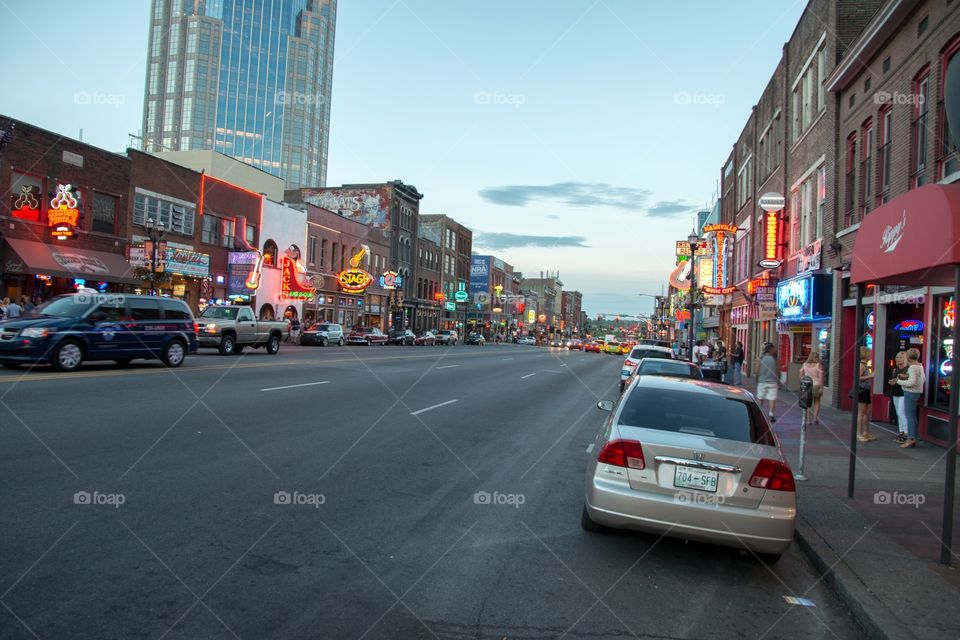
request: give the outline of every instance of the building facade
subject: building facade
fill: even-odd
[[[440,318],[440,329],[455,329],[463,333],[468,328],[467,313],[472,313],[469,289],[471,280],[472,250],[472,231],[446,214],[420,215],[420,229],[419,234],[437,244],[441,249],[440,272],[444,306]],[[473,318],[475,327],[477,319]]]

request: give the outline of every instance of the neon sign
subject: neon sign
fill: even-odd
[[[361,248],[349,261],[351,268],[343,271],[338,274],[338,280],[344,292],[354,294],[361,294],[370,286],[373,281],[373,276],[366,271],[360,268],[361,261],[367,252],[365,248]]]
[[[955,321],[955,308],[956,302],[952,300],[944,303],[943,318],[942,324],[944,328],[953,328]]]
[[[384,289],[393,290],[403,286],[403,277],[395,271],[388,271],[379,276],[379,286]]]
[[[925,324],[919,320],[904,320],[894,326],[892,330],[902,333],[916,333],[918,334],[923,332]]]
[[[720,233],[724,232],[729,233],[736,233],[739,229],[736,225],[726,224],[719,223],[721,224],[708,224],[703,227],[703,232],[706,233],[716,232]]]
[[[763,254],[763,258],[759,262],[759,267],[771,269],[778,267],[781,263],[778,257],[778,241],[779,219],[778,215],[776,211],[767,211],[764,217]]]
[[[533,324],[534,323],[536,319],[536,315],[535,311],[533,309],[529,310],[528,309],[527,318],[529,324]]]
[[[51,200],[51,207],[47,212],[48,225],[51,231],[51,235],[58,240],[65,240],[75,236],[75,228],[79,222],[79,216],[78,201],[72,192],[73,188],[71,184],[58,184],[58,192]]]
[[[443,292],[439,291],[434,293],[434,300],[439,301],[444,301],[445,299],[445,295]]]
[[[39,222],[40,218],[39,202],[34,195],[33,188],[29,185],[22,185],[21,192],[15,201],[13,207],[12,216],[18,218],[28,220],[35,222]]]
[[[733,293],[737,291],[737,287],[733,286],[721,287],[703,286],[702,289],[703,292],[710,295],[724,295],[728,294]]]
[[[284,255],[281,259],[281,283],[280,300],[307,299],[313,299],[316,289],[300,282],[297,276],[297,263],[292,259]]]
[[[469,298],[469,294],[465,290],[461,289],[456,291],[454,295],[455,302],[467,302]]]

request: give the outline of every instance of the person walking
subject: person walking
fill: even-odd
[[[868,347],[862,346],[859,351],[860,358],[859,367],[858,384],[855,391],[858,405],[858,432],[857,439],[861,442],[870,442],[877,439],[870,431],[870,425],[872,398],[872,383],[874,375],[869,363],[873,352]]]
[[[887,381],[891,387],[891,400],[896,412],[898,428],[898,434],[894,440],[899,444],[905,442],[908,436],[907,431],[907,426],[904,408],[904,394],[903,389],[898,383],[899,378],[906,379],[908,368],[906,351],[899,351],[895,356],[893,369],[891,373],[891,378]]]
[[[732,352],[731,357],[733,368],[733,385],[742,385],[742,370],[745,357],[745,351],[743,345],[740,341],[737,341]]]
[[[4,298],[4,302],[6,307],[6,319],[15,319],[20,317],[22,313],[22,309],[16,301],[12,301],[8,298]]]
[[[907,428],[907,437],[900,447],[905,448],[912,448],[916,447],[917,431],[917,410],[919,400],[923,393],[925,381],[925,374],[922,366],[919,361],[921,352],[915,348],[909,348],[906,353],[908,367],[905,379],[897,378],[897,384],[903,389],[904,397],[904,411]]]
[[[772,344],[768,343],[764,348],[763,354],[760,360],[757,393],[757,397],[760,402],[767,401],[770,421],[776,423],[775,410],[779,385],[779,376],[776,347]]]
[[[808,424],[819,424],[819,419],[824,380],[824,369],[818,351],[812,350],[804,363],[801,367],[800,372],[801,377],[806,376],[810,377],[813,382],[812,393],[812,406],[804,411],[806,412],[805,418]]]

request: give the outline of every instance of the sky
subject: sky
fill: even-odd
[[[399,179],[424,193],[420,213],[449,215],[474,231],[474,253],[496,255],[529,277],[557,270],[566,290],[581,290],[587,314],[650,314],[655,300],[638,294],[661,294],[674,261],[674,241],[688,237],[697,209],[709,207],[715,199],[720,170],[771,74],[805,6],[805,1],[514,0],[340,0],[338,7],[327,186]],[[0,0],[0,54],[10,65],[0,100],[0,113],[70,136],[120,152],[141,129],[149,15],[149,0]]]

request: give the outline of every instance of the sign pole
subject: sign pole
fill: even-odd
[[[866,283],[858,283],[856,287],[855,327],[851,377],[853,381],[852,391],[851,430],[850,436],[848,478],[848,498],[854,499],[857,452],[857,441],[859,415],[858,411],[859,377],[859,364],[860,360],[859,351],[862,342],[864,318],[863,299],[863,291]]]

